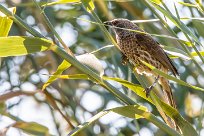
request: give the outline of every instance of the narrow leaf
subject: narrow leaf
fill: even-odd
[[[18,128],[25,132],[26,133],[33,135],[42,136],[48,136],[50,135],[49,132],[48,128],[44,126],[34,122],[28,122],[18,121],[20,122],[16,122],[13,126],[13,127]]]
[[[70,63],[65,60],[62,61],[62,62],[58,67],[55,73],[53,73],[53,74],[44,85],[43,84],[42,90],[46,90],[44,89],[58,78],[57,74],[58,75],[61,75],[64,70],[68,69],[71,65]]]
[[[43,6],[50,6],[60,4],[73,3],[80,3],[80,0],[57,0],[59,1],[47,3],[42,5]]]
[[[53,45],[53,42],[42,38],[32,37],[24,37],[16,36],[12,36],[10,37],[0,37],[0,57],[17,56],[26,55],[32,53],[44,51],[49,49],[49,47]]]
[[[111,111],[121,115],[127,117],[135,119],[144,118],[144,117],[138,114],[135,110],[139,110],[137,109],[144,111],[144,112],[148,112],[148,110],[145,106],[139,105],[130,105],[130,106],[116,107],[118,108],[111,109]]]
[[[152,71],[160,75],[161,76],[162,76],[170,80],[174,81],[179,84],[182,85],[192,88],[197,90],[204,91],[204,89],[196,86],[191,85],[179,79],[169,75],[159,70],[153,66],[143,61],[141,61],[141,62],[151,69],[152,70],[154,70]]]
[[[106,111],[102,111],[95,115],[87,121],[82,124],[78,126],[67,135],[69,136],[73,136],[77,134],[87,127],[92,124],[100,118],[107,114],[111,112],[112,111],[104,110]]]
[[[190,7],[197,7],[197,5],[189,3],[182,2],[178,2],[179,4]]]
[[[0,29],[1,27],[0,32],[0,37],[4,37],[8,36],[8,34],[13,23],[13,20],[12,20],[7,16],[1,12],[0,13]],[[16,11],[16,9],[14,6],[13,8],[9,8],[9,12],[10,10],[14,15]]]

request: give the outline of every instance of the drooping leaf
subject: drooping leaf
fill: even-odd
[[[68,136],[72,136],[76,135],[87,127],[92,124],[100,118],[107,114],[111,112],[112,111],[104,110],[106,111],[102,111],[95,115],[91,118],[82,124],[78,126],[68,134]]]
[[[134,84],[125,80],[118,78],[109,77],[103,76],[103,79],[108,80],[112,80],[120,83],[124,86],[130,89],[136,93],[136,94],[150,102],[153,103],[150,97],[149,96],[147,99],[146,94],[144,90],[145,89],[140,86],[141,85]]]
[[[102,65],[98,59],[92,54],[87,54],[89,53],[85,54],[84,54],[76,56],[76,59],[81,63],[87,66],[91,69],[97,73],[101,76],[103,76],[104,72],[103,66]],[[54,74],[52,74],[50,78],[48,80],[43,86],[42,90],[46,89],[45,88],[59,77],[59,75],[61,75],[64,70],[68,69],[71,65],[70,63],[64,60],[59,66]],[[76,74],[80,75],[81,72],[82,74],[82,72],[73,67],[70,68],[70,73],[72,74]],[[63,77],[68,79],[70,77]],[[60,76],[61,78],[64,76]]]
[[[0,29],[1,27],[0,32],[0,37],[4,37],[8,36],[8,34],[13,23],[13,19],[12,21],[11,19],[1,12],[0,13]],[[13,8],[9,8],[10,12],[11,11],[14,15],[16,11],[16,9],[14,6]]]
[[[44,4],[41,6],[50,6],[60,4],[73,3],[80,3],[80,0],[57,0],[57,1]]]
[[[181,2],[178,2],[179,4],[190,7],[197,7],[197,5],[189,3],[183,2],[179,1]]]
[[[16,56],[27,55],[27,54],[39,52],[47,50],[53,45],[53,42],[49,40],[41,38],[33,37],[26,37],[16,36],[12,36],[10,37],[0,37],[0,57]]]
[[[55,73],[52,74],[54,75],[50,77],[47,82],[43,85],[42,90],[45,90],[45,88],[57,79],[57,75],[61,75],[63,71],[70,67],[72,65],[70,63],[65,60],[62,61],[62,62],[58,67]]]
[[[147,108],[143,106],[139,105],[129,105],[127,106],[118,107],[111,109],[110,109],[100,112],[96,115],[94,116],[90,119],[81,125],[80,125],[77,127],[72,131],[68,134],[68,136],[72,136],[76,135],[84,129],[93,123],[100,118],[109,113],[112,112],[119,114],[123,116],[135,119],[140,118],[145,118],[153,123],[158,126],[158,127],[171,135],[178,136],[180,136],[178,132],[169,127],[160,120],[154,116],[154,115],[147,111]]]
[[[166,114],[173,119],[174,119],[179,126],[183,133],[184,134],[188,136],[193,135],[195,135],[196,136],[197,134],[195,130],[190,123],[185,120],[179,113],[178,111],[169,105],[164,102],[160,99],[153,93],[154,96],[161,107]],[[140,85],[134,84],[125,80],[117,78],[109,77],[107,77],[103,76],[103,79],[108,80],[112,80],[117,82],[121,84],[134,92],[139,96],[143,98],[153,104],[156,104],[149,98],[147,98],[145,92],[142,90],[144,90]],[[58,76],[59,78],[68,79],[88,79],[88,76],[84,74],[78,74],[74,75],[62,75]],[[132,118],[139,117],[133,114],[134,110],[132,112],[128,111],[126,111],[127,109],[124,110],[124,112],[121,108],[121,115],[126,116]],[[117,108],[116,112],[118,110]]]
[[[37,123],[33,122],[28,122],[18,121],[20,122],[16,122],[13,126],[14,127],[20,129],[26,133],[28,134],[40,136],[50,136],[49,131],[50,130],[46,127]]]
[[[111,109],[111,111],[121,115],[127,117],[135,119],[144,118],[143,116],[139,115],[137,111],[135,110],[141,110],[145,112],[149,112],[148,111],[147,107],[140,105],[129,105],[131,106],[127,106],[119,107]]]
[[[191,85],[179,79],[169,75],[159,70],[153,66],[143,61],[141,62],[146,65],[148,67],[154,72],[160,75],[161,76],[162,76],[170,80],[174,81],[179,84],[182,85],[192,88],[197,90],[204,91],[204,89],[196,86]]]

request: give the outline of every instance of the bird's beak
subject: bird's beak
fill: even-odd
[[[104,24],[107,25],[112,26],[112,21],[105,21]]]

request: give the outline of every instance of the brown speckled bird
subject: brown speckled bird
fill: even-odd
[[[134,65],[136,68],[136,72],[139,74],[145,74],[149,76],[152,75],[156,77],[157,77],[155,82],[154,83],[155,85],[158,80],[161,85],[170,105],[176,108],[176,105],[174,100],[173,97],[172,91],[167,79],[163,77],[162,77],[155,73],[149,68],[142,63],[142,61],[144,61],[152,65],[158,69],[166,73],[168,73],[168,71],[171,71],[175,76],[178,75],[177,69],[175,67],[170,59],[164,51],[159,45],[159,43],[152,38],[149,34],[144,34],[137,32],[130,31],[130,29],[139,31],[144,32],[144,31],[137,26],[137,25],[126,19],[115,19],[111,21],[104,22],[104,24],[111,26],[112,26],[116,36],[117,43],[119,46],[124,58]],[[151,86],[148,92],[148,89],[146,89],[147,97],[150,90],[151,90],[153,86]],[[119,29],[122,28],[124,29]]]

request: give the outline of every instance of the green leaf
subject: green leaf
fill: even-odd
[[[1,102],[0,105],[0,114],[3,114],[6,110],[6,104],[3,102]]]
[[[152,2],[159,5],[160,3],[161,5],[161,1],[163,0],[149,0]]]
[[[13,23],[13,19],[12,21],[11,19],[1,12],[0,13],[0,29],[1,27],[0,32],[0,37],[4,37],[8,36],[8,34]],[[9,8],[10,12],[11,11],[14,15],[16,11],[16,9],[14,6],[13,8]]]
[[[144,118],[144,117],[138,114],[137,110],[141,110],[145,112],[149,112],[148,111],[147,107],[140,105],[131,105],[127,106],[119,107],[112,109],[111,110],[111,111],[121,115],[127,117],[135,119]]]
[[[161,76],[162,76],[170,80],[174,81],[179,84],[182,85],[192,88],[197,90],[204,91],[204,89],[196,86],[191,85],[179,79],[169,75],[159,70],[153,66],[143,61],[140,61],[152,70],[152,71],[160,75]]]
[[[50,6],[58,4],[62,4],[71,3],[80,3],[80,0],[57,0],[59,1],[47,3],[42,5],[43,6]]]
[[[150,121],[156,125],[161,129],[171,135],[176,136],[181,136],[176,131],[169,127],[160,120],[154,116],[154,115],[147,111],[147,108],[143,106],[139,105],[130,105],[128,106],[118,107],[111,109],[110,109],[103,111],[100,112],[87,121],[81,125],[80,125],[73,130],[68,134],[68,136],[72,136],[76,135],[84,129],[93,123],[100,118],[109,113],[112,112],[119,114],[123,116],[135,119],[140,118],[145,118]]]
[[[53,44],[53,42],[46,39],[34,37],[24,37],[16,36],[13,36],[9,37],[0,37],[0,57],[17,56],[26,55],[32,53],[44,51],[49,49]]]
[[[168,53],[174,56],[171,57],[174,58],[180,58],[178,57],[182,58],[186,60],[190,60],[190,56],[189,58],[188,56],[184,51],[174,47],[165,46],[161,47]]]
[[[108,80],[112,80],[120,83],[124,86],[130,89],[137,94],[137,95],[150,102],[153,103],[150,97],[148,97],[147,99],[146,94],[144,90],[145,89],[140,86],[141,85],[134,84],[125,80],[118,78],[109,77],[103,76],[103,79]]]
[[[191,36],[196,42],[197,43],[200,45],[202,45],[199,41],[197,37],[192,33],[186,25],[177,18],[171,13],[166,10],[160,6],[156,4],[152,3],[154,6],[156,8],[163,14],[167,17],[179,28],[186,34]]]
[[[14,127],[20,129],[26,133],[33,135],[42,136],[50,136],[48,128],[44,126],[34,122],[28,122],[18,121],[20,122],[16,122],[13,126]]]
[[[197,5],[189,3],[182,2],[178,2],[179,4],[190,7],[197,7]]]
[[[44,89],[58,78],[58,75],[61,75],[64,70],[68,69],[71,65],[70,63],[65,60],[63,60],[63,61],[58,67],[55,73],[49,78],[47,82],[43,85],[42,90],[46,90]]]
[[[191,124],[182,117],[176,109],[170,106],[162,101],[157,97],[154,97],[158,100],[157,101],[167,115],[173,119],[174,119],[174,120],[181,130],[184,136],[198,136],[197,132],[196,131]]]
[[[77,134],[87,127],[92,124],[100,118],[107,114],[111,112],[112,111],[104,110],[106,111],[102,111],[95,115],[93,117],[86,121],[82,124],[78,126],[67,135],[69,136],[73,136]]]
[[[157,97],[154,93],[152,93],[154,97],[161,107],[166,114],[170,117],[175,120],[175,121],[178,125],[182,131],[185,136],[197,136],[197,133],[190,123],[185,120],[179,113],[176,109],[170,106]],[[120,83],[124,86],[128,88],[134,92],[141,97],[147,100],[153,104],[154,106],[155,104],[151,99],[146,97],[145,92],[143,92],[144,89],[140,86],[129,82],[125,80],[121,79],[106,77],[104,77],[104,79],[117,81],[118,82]],[[122,110],[121,113],[125,112],[129,117],[133,118],[134,115],[131,113],[130,112],[130,111],[126,113],[127,108],[126,110],[125,108],[123,112]],[[142,93],[142,95],[139,94]]]
[[[193,135],[197,136],[196,135],[198,134],[196,132],[189,122],[188,122],[180,115],[178,111],[161,100],[153,93],[154,97],[157,101],[165,113],[170,117],[174,119],[181,129],[184,134],[188,136]],[[131,83],[125,80],[117,78],[107,77],[103,76],[103,79],[108,80],[112,80],[120,83],[124,86],[128,88],[134,92],[141,97],[148,101],[154,105],[155,103],[149,98],[147,98],[143,88],[139,85]],[[127,117],[134,118],[136,117],[141,118],[141,115],[143,114],[139,114],[139,116],[133,113],[136,112],[134,108],[133,111],[131,111],[126,110],[128,109],[123,109],[123,110],[119,108],[120,109],[116,109],[115,112],[119,112],[117,113]],[[78,74],[74,75],[62,75],[58,76],[58,78],[69,79],[88,79],[88,76],[84,74]],[[147,109],[142,107],[141,110],[145,111]],[[82,126],[81,126],[77,129],[81,129]],[[124,107],[127,108],[129,107]]]
[[[81,0],[81,2],[82,2],[84,6],[87,11],[87,12],[91,13],[94,9],[95,8],[94,4],[92,0]]]

